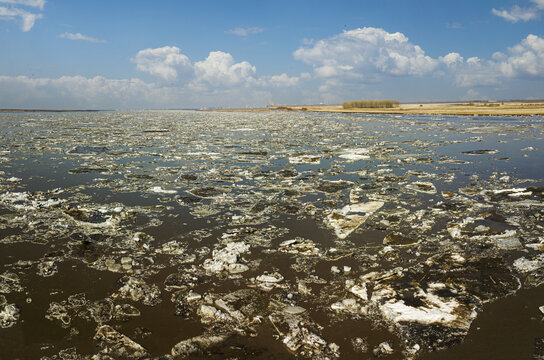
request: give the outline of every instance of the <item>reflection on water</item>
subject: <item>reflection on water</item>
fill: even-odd
[[[476,359],[479,343],[500,350],[505,338],[493,335],[498,316],[528,325],[518,331],[519,345],[508,345],[520,354],[544,356],[544,332],[538,309],[544,276],[544,169],[544,119],[435,116],[403,116],[280,112],[230,113],[165,111],[122,113],[0,113],[0,351],[9,358],[84,359],[173,357],[178,358],[326,358],[443,359],[459,356]],[[516,311],[520,303],[531,304],[523,312]]]

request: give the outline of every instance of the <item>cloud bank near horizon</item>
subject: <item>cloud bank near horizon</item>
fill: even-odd
[[[458,90],[459,98],[464,94],[477,94],[505,86],[510,81],[531,81],[544,79],[544,38],[532,33],[515,45],[494,54],[491,59],[469,58],[454,51],[435,58],[426,54],[422,48],[400,32],[390,33],[381,28],[365,27],[346,31],[299,48],[293,52],[293,57],[309,66],[312,70],[293,76],[285,73],[273,75],[260,75],[256,67],[247,61],[237,61],[229,52],[211,51],[205,59],[193,61],[176,46],[141,49],[130,59],[149,80],[135,79],[109,79],[102,77],[65,76],[55,79],[35,79],[24,76],[0,76],[0,107],[15,107],[30,103],[34,107],[49,107],[55,103],[71,104],[71,108],[160,108],[218,106],[263,106],[273,102],[299,102],[314,103],[352,98],[355,94],[380,94],[372,89],[401,80],[433,79]]]

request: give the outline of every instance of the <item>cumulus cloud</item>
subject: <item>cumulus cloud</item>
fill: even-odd
[[[501,75],[497,68],[495,62],[483,60],[477,57],[470,57],[465,62],[458,64],[453,74],[455,78],[455,84],[460,87],[492,86],[499,85],[501,80]]]
[[[509,10],[502,9],[498,10],[493,8],[491,13],[506,20],[513,23],[520,21],[526,22],[532,20],[539,19],[544,9],[544,0],[530,0],[535,5],[531,7],[521,7],[517,5],[512,6]]]
[[[267,76],[259,78],[262,82],[262,86],[283,87],[290,87],[298,85],[300,78],[295,76],[296,77],[291,77],[286,74],[287,73],[283,73],[279,75]]]
[[[236,63],[231,54],[219,51],[211,52],[207,58],[194,64],[194,71],[196,78],[194,84],[198,87],[232,87],[242,85],[248,85],[255,82],[254,76],[256,72],[256,68],[247,61]]]
[[[454,52],[452,52],[442,57],[438,57],[440,58],[438,59],[448,67],[450,68],[454,67],[459,64],[462,64],[464,61],[463,57],[458,53]]]
[[[331,94],[342,89],[360,87],[367,83],[382,83],[385,75],[400,75],[417,77],[430,76],[437,78],[451,79],[458,87],[498,86],[508,79],[532,79],[544,77],[544,38],[534,35],[529,35],[518,44],[501,52],[495,53],[491,59],[481,59],[477,57],[464,57],[455,51],[436,58],[428,57],[420,46],[414,45],[403,33],[390,33],[382,29],[372,28],[361,28],[347,31],[329,38],[316,41],[312,46],[302,47],[294,52],[294,57],[314,67],[312,80],[322,80],[317,86],[320,92]],[[544,4],[544,0],[537,1]],[[305,79],[309,78],[306,74]]]
[[[60,38],[62,38],[77,41],[84,41],[96,43],[106,43],[106,40],[99,39],[89,36],[84,35],[80,33],[70,33],[66,32],[57,36]]]
[[[201,94],[206,92],[215,93],[229,91],[236,88],[256,88],[271,87],[275,88],[284,87],[292,87],[298,85],[299,77],[291,77],[284,73],[279,75],[257,77],[257,68],[247,61],[236,62],[230,53],[219,51],[211,51],[206,59],[192,63],[187,56],[181,53],[179,48],[166,46],[161,48],[140,50],[132,61],[137,64],[137,69],[150,74],[177,86],[186,88]]]
[[[156,78],[149,83],[139,79],[109,79],[102,77],[87,78],[79,76],[65,76],[58,79],[0,76],[0,107],[89,108],[163,108],[194,106],[261,106],[273,102],[289,103],[298,101],[336,103],[357,94],[368,97],[381,96],[381,92],[389,94],[401,83],[411,87],[415,81],[425,85],[431,76],[433,82],[440,81],[457,85],[460,97],[465,96],[483,98],[489,93],[514,82],[544,79],[544,38],[537,35],[529,35],[514,46],[496,53],[489,59],[464,56],[454,51],[436,58],[424,56],[419,61],[427,66],[422,68],[416,60],[399,63],[390,55],[393,48],[399,56],[417,59],[424,51],[409,42],[404,35],[378,31],[374,38],[366,36],[361,46],[357,37],[348,40],[341,38],[339,43],[330,41],[335,37],[318,41],[311,47],[297,50],[298,56],[311,65],[314,72],[291,76],[285,73],[266,76],[258,75],[256,67],[247,61],[237,61],[231,54],[220,51],[213,51],[203,60],[193,62],[176,47],[170,46],[140,50],[132,60],[138,69]],[[367,43],[383,45],[386,49],[370,51]],[[349,41],[363,49],[360,56],[350,52],[354,48]],[[406,75],[401,78],[394,77],[394,85],[386,80],[387,75]],[[350,54],[343,63],[336,50]],[[382,54],[383,60],[375,55]]]
[[[498,53],[494,54],[494,58],[498,60],[497,62],[502,74],[508,77],[535,77],[544,78],[544,38],[531,34],[515,46],[508,49],[507,54]]]
[[[329,38],[320,40],[310,47],[301,47],[293,53],[295,58],[313,66],[316,76],[325,78],[341,76],[352,77],[364,77],[369,74],[402,75],[409,75],[420,76],[431,73],[438,67],[438,61],[426,55],[424,51],[417,45],[412,44],[406,36],[399,32],[391,33],[379,28],[365,27],[347,31]]]
[[[178,47],[168,46],[140,50],[131,61],[135,63],[137,69],[153,76],[155,80],[148,82],[137,79],[125,79],[117,80],[100,77],[91,78],[68,76],[55,79],[34,79],[22,76],[16,77],[0,76],[0,107],[15,107],[19,104],[30,104],[34,107],[40,107],[44,104],[58,103],[62,107],[101,108],[212,106],[230,106],[263,105],[283,99],[287,102],[296,102],[303,98],[312,103],[319,99],[328,103],[338,102],[354,94],[373,96],[383,90],[389,94],[400,83],[411,85],[416,81],[424,85],[432,76],[433,82],[440,81],[457,85],[459,91],[463,88],[480,91],[484,97],[489,89],[502,87],[514,81],[544,79],[544,38],[537,35],[529,35],[514,46],[496,53],[489,59],[465,56],[453,51],[437,58],[428,57],[419,46],[412,44],[403,33],[389,33],[381,29],[363,28],[348,31],[300,48],[294,52],[294,57],[310,65],[313,71],[291,76],[285,73],[274,75],[259,75],[255,66],[249,62],[236,60],[231,54],[221,51],[213,51],[205,58],[199,61],[191,61]],[[79,40],[85,35],[71,34]],[[388,81],[392,76],[395,85]]]
[[[34,25],[36,20],[41,18],[44,16],[41,14],[36,14],[17,8],[9,8],[0,6],[0,19],[10,20],[14,20],[20,17],[21,23],[21,29],[23,32],[27,32],[32,29]]]
[[[292,99],[290,91],[297,88],[300,78],[309,78],[310,74],[303,74],[299,77],[285,74],[257,77],[256,67],[246,61],[237,62],[230,53],[219,51],[212,51],[204,60],[193,62],[175,46],[158,47],[140,50],[131,61],[135,63],[138,70],[152,75],[157,80],[149,82],[138,79],[110,79],[98,76],[93,78],[78,76],[65,76],[58,78],[31,78],[24,76],[0,76],[0,107],[11,108],[21,107],[32,108],[144,108],[175,108],[191,106],[217,106],[242,107],[247,105],[262,106],[272,102],[275,96]]]
[[[242,28],[244,27],[239,27],[237,28],[231,29],[227,31],[226,32],[226,33],[239,36],[245,37],[249,35],[260,33],[264,31],[264,29],[259,27],[248,27]]]
[[[497,85],[507,79],[529,79],[544,78],[544,38],[530,34],[518,44],[506,50],[506,52],[498,52],[492,55],[492,59],[481,59],[477,57],[471,57],[465,60],[457,53],[451,53],[443,57],[440,57],[440,61],[444,63],[451,72],[455,78],[455,83],[460,87],[490,86]]]
[[[132,61],[137,64],[137,69],[158,77],[168,82],[174,81],[178,80],[178,74],[180,71],[187,72],[192,70],[192,64],[186,55],[180,53],[180,49],[176,47],[167,46],[153,49],[151,48],[140,50]]]

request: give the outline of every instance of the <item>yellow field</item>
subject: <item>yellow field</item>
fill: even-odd
[[[301,106],[277,107],[270,107],[269,110],[282,110],[305,111],[351,113],[371,113],[394,114],[431,114],[454,115],[513,115],[523,116],[536,115],[544,115],[544,101],[540,102],[488,102],[469,104],[471,103],[424,103],[420,104],[416,103],[402,104],[398,107],[394,108],[361,108],[343,109],[341,105],[308,106],[308,105]]]

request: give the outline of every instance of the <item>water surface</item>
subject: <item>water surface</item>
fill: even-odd
[[[117,358],[151,358],[169,355],[178,358],[300,358],[470,359],[544,356],[544,329],[542,323],[544,260],[544,199],[544,119],[540,117],[479,117],[342,114],[299,112],[227,113],[180,111],[65,113],[0,113],[0,352],[8,358],[89,358],[97,353]],[[522,324],[509,332],[503,324]]]

